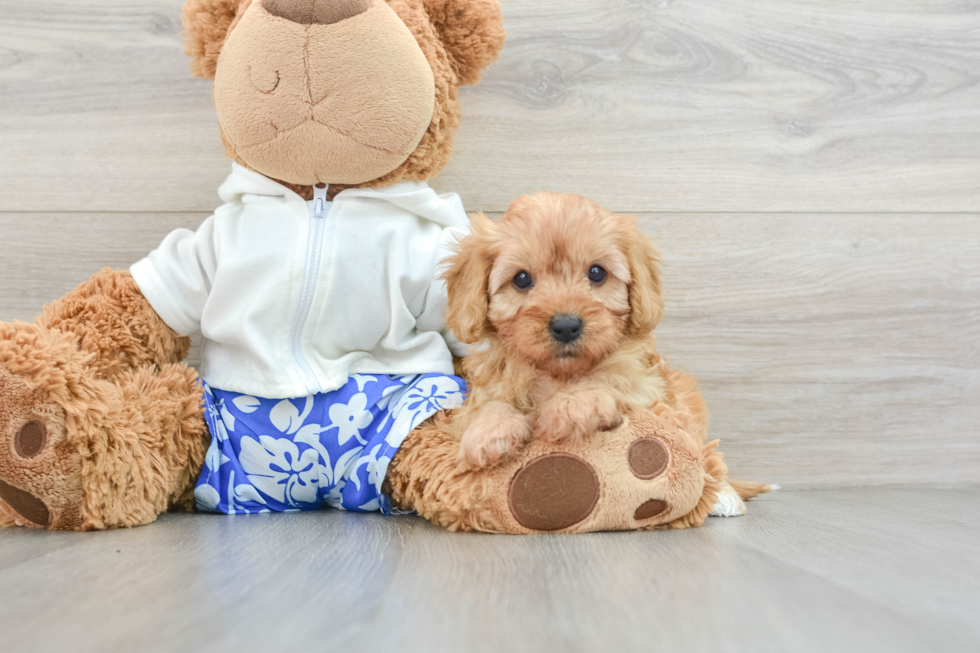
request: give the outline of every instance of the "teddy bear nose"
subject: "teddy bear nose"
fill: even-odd
[[[329,25],[337,23],[365,12],[369,7],[369,0],[263,0],[264,7],[269,13],[303,25],[312,25],[316,24]]]
[[[549,322],[549,329],[553,338],[559,342],[564,344],[568,344],[575,341],[581,336],[584,326],[583,321],[579,316],[567,314],[559,314],[553,316]]]

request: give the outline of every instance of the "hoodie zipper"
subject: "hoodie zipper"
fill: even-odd
[[[314,199],[308,203],[310,218],[306,266],[299,304],[292,330],[292,353],[295,364],[305,378],[308,395],[316,394],[320,389],[319,383],[303,352],[302,336],[312,305],[317,285],[322,254],[325,223],[331,209],[331,203],[327,201],[328,187],[320,188],[314,186]]]

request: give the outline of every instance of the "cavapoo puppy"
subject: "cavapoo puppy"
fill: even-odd
[[[473,232],[461,240],[444,276],[448,287],[447,325],[463,343],[479,344],[460,365],[471,390],[466,404],[454,414],[453,427],[461,443],[458,465],[469,469],[490,467],[535,436],[557,442],[570,438],[597,437],[622,423],[621,411],[628,406],[649,407],[659,403],[682,418],[686,428],[706,441],[708,415],[694,378],[669,368],[656,350],[653,332],[663,312],[658,254],[630,217],[614,215],[582,196],[542,193],[517,199],[497,224],[480,214],[473,216]],[[720,512],[741,515],[745,506],[732,488],[718,499],[732,503]]]

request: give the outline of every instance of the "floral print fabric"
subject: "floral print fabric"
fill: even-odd
[[[408,434],[425,419],[442,410],[461,407],[466,387],[462,378],[437,374],[409,376],[354,375],[337,391],[296,399],[271,400],[205,387],[205,417],[213,438],[195,492],[199,509],[228,514],[244,514],[316,509],[325,506],[346,510],[391,512],[390,502],[380,491],[389,463]]]

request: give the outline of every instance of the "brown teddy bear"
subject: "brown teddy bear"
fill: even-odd
[[[453,356],[465,351],[442,323],[447,294],[438,267],[469,227],[458,196],[435,194],[425,183],[448,163],[460,118],[457,88],[475,82],[500,53],[505,36],[498,0],[189,0],[183,12],[193,73],[214,81],[214,101],[232,173],[219,192],[225,203],[197,232],[179,230],[129,271],[104,270],[46,308],[34,323],[0,323],[0,524],[64,530],[93,530],[148,524],[166,510],[204,509],[233,514],[333,507],[357,510],[414,510],[450,528],[505,532],[574,531],[698,525],[707,515],[725,474],[724,465],[680,404],[630,414],[615,432],[562,451],[538,443],[491,471],[462,472],[454,465],[459,444],[446,436],[445,423],[464,398],[465,383],[454,375]],[[202,377],[182,363],[196,330],[204,334]]]

